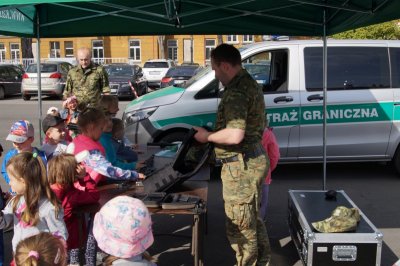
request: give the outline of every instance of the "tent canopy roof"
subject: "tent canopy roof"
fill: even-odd
[[[0,34],[17,36],[36,37],[38,28],[41,37],[111,36],[126,35],[161,35],[184,34],[275,34],[295,36],[323,36],[324,9],[326,20],[326,34],[329,35],[350,29],[400,18],[400,1],[396,0],[281,0],[277,1],[265,0],[127,0],[2,0],[0,4]],[[36,27],[38,19],[40,27]]]

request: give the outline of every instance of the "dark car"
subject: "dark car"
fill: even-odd
[[[243,66],[248,72],[257,82],[259,84],[263,86],[269,83],[270,65],[270,61],[265,61],[267,62],[253,63],[247,63],[243,64]]]
[[[120,98],[126,97],[129,98],[135,98],[136,96],[132,89],[133,86],[138,96],[144,95],[148,92],[148,88],[147,81],[143,76],[143,72],[141,67],[137,65],[121,64],[110,64],[108,65],[104,65],[109,77],[109,84],[111,91],[111,95],[116,95]]]
[[[9,64],[1,64],[0,67],[0,99],[2,99],[9,95],[17,94],[21,92],[21,87],[22,77],[24,73],[23,69],[17,66]]]
[[[172,67],[167,71],[166,75],[162,78],[160,86],[160,88],[162,88],[175,85],[179,86],[182,85],[193,76],[200,70],[203,68],[195,65],[183,65],[185,66],[180,66]]]

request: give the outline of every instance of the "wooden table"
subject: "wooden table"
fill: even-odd
[[[191,255],[194,257],[194,266],[203,266],[203,249],[204,235],[206,231],[207,215],[207,211],[206,204],[204,204],[201,208],[185,209],[172,209],[152,208],[148,208],[153,215],[193,215]],[[93,217],[98,210],[108,201],[113,198],[120,195],[128,195],[130,196],[136,193],[143,193],[143,187],[132,183],[132,185],[123,187],[117,184],[111,184],[98,187],[100,194],[100,198],[99,203],[95,204],[84,205],[75,212],[82,215],[88,213]],[[188,180],[168,192],[185,194],[199,197],[205,203],[207,202],[208,190],[208,181],[198,180],[194,177],[195,180]]]

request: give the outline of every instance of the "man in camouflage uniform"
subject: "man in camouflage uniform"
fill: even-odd
[[[77,99],[79,106],[85,106],[89,105],[93,107],[98,106],[100,100],[101,94],[109,94],[110,92],[108,77],[108,74],[102,66],[95,65],[91,60],[91,54],[89,48],[79,48],[77,54],[77,58],[79,65],[71,69],[68,73],[64,94],[65,99],[70,96],[75,95]]]
[[[223,163],[221,174],[226,221],[227,236],[236,254],[237,265],[241,266],[256,265],[270,265],[271,250],[265,225],[259,216],[259,206],[261,195],[261,187],[269,166],[269,160],[261,144],[261,140],[265,124],[265,105],[262,91],[257,83],[241,65],[241,57],[239,51],[231,45],[223,44],[214,49],[211,53],[211,64],[217,78],[225,87],[223,96],[218,108],[215,132],[209,132],[202,128],[196,127],[197,132],[195,136],[196,140],[202,143],[214,142],[216,159]]]

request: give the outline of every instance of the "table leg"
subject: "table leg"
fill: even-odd
[[[194,223],[192,229],[192,256],[194,256],[194,265],[197,266],[202,266],[203,264],[203,234],[204,220],[205,218],[203,213],[199,214],[195,214],[194,217]]]

